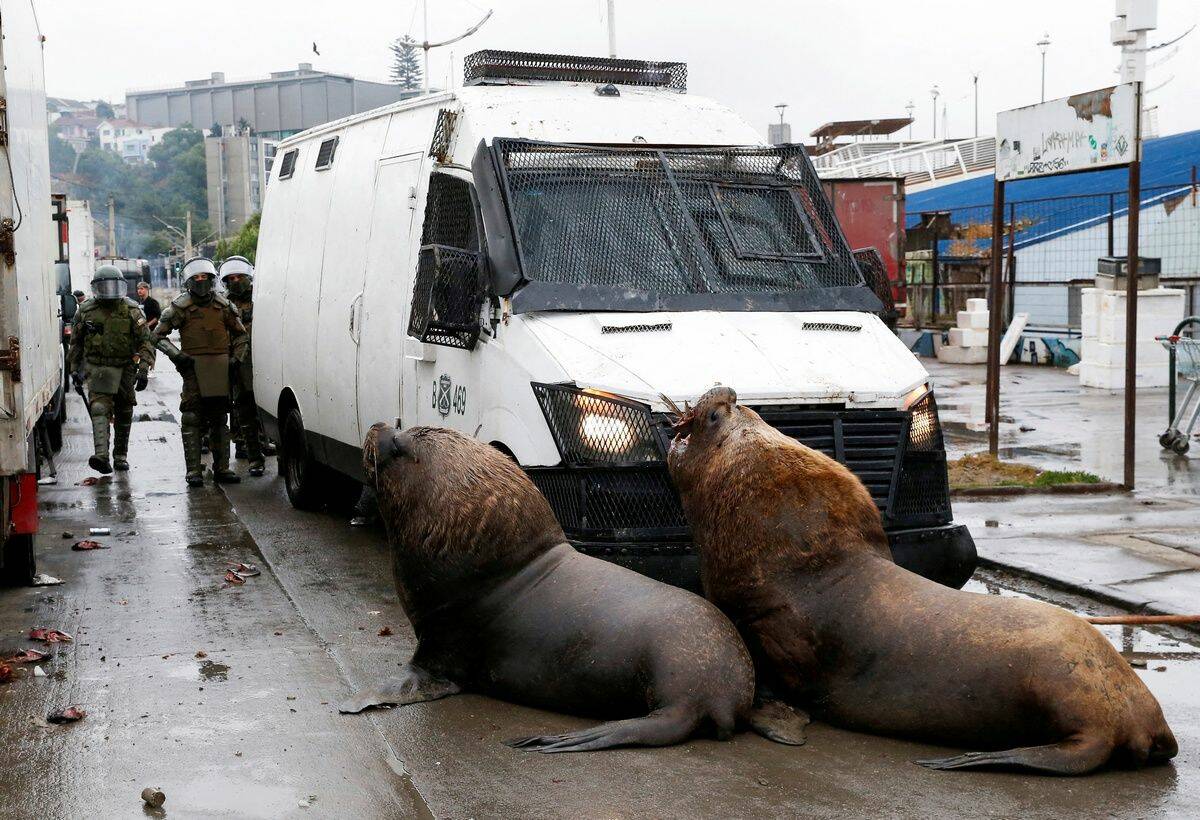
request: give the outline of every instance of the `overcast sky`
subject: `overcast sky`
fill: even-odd
[[[1051,38],[1046,71],[1047,99],[1116,83],[1117,50],[1108,41],[1113,0],[925,0],[900,4],[892,0],[740,0],[728,3],[693,0],[616,0],[618,54],[625,57],[688,61],[690,90],[730,105],[763,131],[776,115],[773,105],[786,102],[795,140],[829,120],[903,115],[910,99],[916,104],[914,137],[931,135],[931,86],[940,86],[938,133],[942,136],[940,104],[947,103],[950,136],[971,136],[974,131],[971,74],[979,72],[980,133],[992,133],[996,111],[1038,101],[1041,59],[1035,43],[1047,31]],[[420,0],[205,0],[190,4],[177,0],[34,0],[46,37],[47,92],[58,97],[123,99],[126,89],[173,85],[223,70],[229,78],[250,78],[311,61],[316,68],[370,78],[387,76],[389,41],[408,32],[422,40]],[[446,85],[452,51],[457,78],[464,55],[481,47],[601,55],[607,51],[603,0],[437,0],[430,4],[429,33],[434,41],[459,34],[491,7],[496,13],[480,32],[462,43],[433,52],[430,75],[435,85]],[[1177,55],[1150,71],[1148,87],[1167,84],[1151,96],[1162,135],[1200,128],[1200,33],[1199,29],[1180,43]],[[1157,42],[1177,36],[1199,20],[1200,4],[1193,0],[1161,0]]]

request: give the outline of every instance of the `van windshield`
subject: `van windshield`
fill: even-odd
[[[685,303],[698,309],[712,306],[699,296],[778,294],[859,288],[864,284],[809,162],[799,146],[661,150],[572,146],[496,139],[523,281],[571,286],[593,294],[631,291],[654,297],[689,296]]]

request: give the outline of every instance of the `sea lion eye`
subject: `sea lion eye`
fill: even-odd
[[[715,409],[710,411],[709,418],[709,422],[714,425],[719,419],[719,412]]]

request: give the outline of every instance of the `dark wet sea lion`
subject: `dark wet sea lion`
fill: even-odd
[[[557,711],[615,719],[584,731],[512,741],[511,745],[547,752],[582,751],[625,745],[668,745],[705,731],[725,740],[740,720],[779,742],[803,743],[803,717],[779,703],[753,709],[754,666],[739,635],[724,615],[705,599],[579,552],[570,547],[546,500],[516,464],[496,449],[449,430],[418,426],[401,433],[377,423],[364,443],[364,471],[373,482],[391,545],[396,588],[418,638],[417,651],[398,679],[356,695],[340,709],[352,713],[373,705],[416,703],[468,690]]]
[[[897,566],[891,559],[880,516],[866,489],[846,467],[771,428],[751,409],[737,405],[733,390],[715,387],[680,421],[668,461],[700,554],[705,595],[729,615],[745,637],[762,683],[838,726],[984,750],[921,763],[936,770],[1003,765],[1059,774],[1084,774],[1108,763],[1133,766],[1164,762],[1175,755],[1178,747],[1155,698],[1103,635],[1076,615],[1046,603],[964,592],[939,585]]]

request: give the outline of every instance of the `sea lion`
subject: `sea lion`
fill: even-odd
[[[703,730],[726,740],[740,721],[778,742],[801,744],[806,717],[777,702],[753,706],[755,680],[752,661],[737,631],[718,609],[702,598],[571,548],[544,497],[511,459],[492,447],[445,428],[415,427],[401,433],[377,423],[365,438],[363,466],[376,491],[391,546],[396,589],[418,638],[418,648],[399,678],[356,695],[339,708],[354,713],[372,705],[417,703],[468,690],[552,710],[618,719],[582,731],[512,740],[509,745],[544,752],[586,751],[625,745],[661,746],[680,742]]]
[[[706,393],[679,422],[668,460],[701,560],[703,592],[737,624],[754,658],[761,683],[831,723],[848,728],[984,750],[920,763],[936,770],[998,765],[1066,775],[1087,773],[1109,762],[1132,766],[1164,762],[1175,755],[1178,747],[1155,698],[1105,637],[1085,621],[1060,608],[1034,601],[964,592],[942,586],[895,565],[878,511],[863,484],[846,467],[775,430],[750,409],[739,405],[734,390],[720,386]]]

